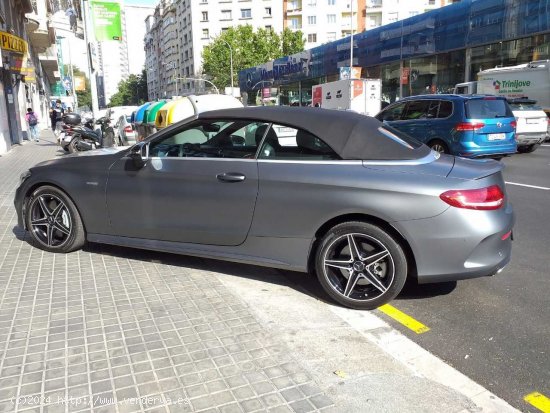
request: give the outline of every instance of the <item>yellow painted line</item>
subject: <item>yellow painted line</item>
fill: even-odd
[[[377,309],[381,311],[388,316],[392,318],[413,331],[418,334],[424,333],[430,330],[430,328],[406,314],[394,307],[386,303]]]
[[[550,413],[550,399],[542,394],[537,392],[533,392],[524,397],[524,400],[544,413]]]

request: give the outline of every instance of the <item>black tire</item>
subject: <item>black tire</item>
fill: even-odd
[[[103,140],[103,147],[111,147],[115,146],[115,138],[114,131],[111,129],[110,129],[105,132]]]
[[[450,152],[448,146],[441,140],[437,139],[432,141],[431,141],[428,146],[432,149],[440,153],[449,154]]]
[[[539,146],[539,144],[531,144],[533,145],[522,146],[518,146],[517,150],[518,150],[519,153],[531,153],[535,151]]]
[[[79,152],[79,150],[77,146],[77,142],[78,140],[77,138],[73,138],[67,147],[68,152],[71,153]]]
[[[25,215],[26,225],[34,244],[39,248],[50,252],[59,253],[67,253],[81,248],[86,243],[85,230],[79,213],[76,207],[70,198],[61,190],[52,186],[47,185],[38,187],[26,201]],[[48,213],[44,212],[46,207]]]
[[[334,227],[322,238],[316,253],[315,262],[315,270],[319,281],[326,292],[338,303],[349,308],[368,310],[374,309],[390,301],[397,296],[404,286],[407,276],[408,269],[406,256],[400,244],[387,232],[378,226],[363,222],[345,222]],[[348,253],[351,249],[349,235],[356,246],[362,258],[356,259]],[[368,279],[374,277],[375,284]],[[334,265],[343,265],[335,269]]]

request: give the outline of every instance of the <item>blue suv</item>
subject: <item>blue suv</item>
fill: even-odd
[[[409,135],[426,144],[436,151],[469,158],[482,157],[492,157],[499,158],[516,153],[517,147],[515,136],[516,120],[508,103],[505,98],[486,95],[448,95],[422,95],[405,98],[386,107],[378,114],[376,118]]]

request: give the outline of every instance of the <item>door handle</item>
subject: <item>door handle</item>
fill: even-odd
[[[232,183],[237,182],[241,182],[245,180],[245,175],[240,173],[230,172],[225,172],[227,173],[223,173],[216,175],[216,176],[219,181]]]

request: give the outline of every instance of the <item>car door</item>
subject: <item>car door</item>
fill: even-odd
[[[169,133],[163,133],[143,147],[148,153],[146,164],[141,168],[135,168],[128,157],[122,158],[111,167],[107,189],[107,202],[112,235],[167,241],[216,245],[238,245],[245,241],[252,221],[258,189],[258,172],[255,157],[257,146],[253,131],[265,123],[252,121],[215,119],[211,120],[196,120]]]

